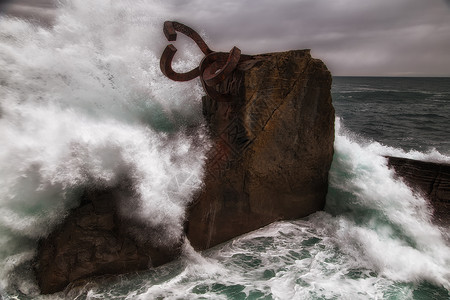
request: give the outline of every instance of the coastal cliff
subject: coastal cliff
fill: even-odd
[[[331,102],[331,74],[320,60],[311,58],[309,50],[300,50],[251,56],[240,64],[230,77],[215,88],[223,94],[232,95],[232,102],[217,102],[207,96],[203,97],[203,110],[213,143],[207,162],[203,188],[194,199],[188,210],[185,227],[186,236],[197,251],[205,249],[278,220],[301,218],[324,208],[328,184],[328,172],[333,158],[334,126],[334,109]],[[156,244],[150,239],[140,239],[136,231],[145,232],[146,228],[141,228],[120,209],[122,201],[132,202],[133,194],[126,182],[119,186],[89,189],[85,192],[80,207],[73,210],[61,226],[46,238],[40,241],[36,263],[36,274],[42,293],[51,293],[62,290],[68,284],[79,279],[100,275],[125,273],[160,265],[179,255],[180,243],[166,248],[163,244]]]

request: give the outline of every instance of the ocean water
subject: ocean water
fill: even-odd
[[[162,21],[171,17],[162,3],[145,1],[117,2],[98,0],[87,5],[80,0],[61,5],[52,28],[45,28],[20,20],[0,16],[0,298],[7,299],[450,299],[450,257],[449,228],[440,228],[431,222],[431,210],[426,201],[393,176],[383,154],[450,163],[450,78],[365,78],[335,77],[332,92],[336,115],[335,153],[330,173],[326,210],[300,220],[277,222],[201,253],[195,252],[186,240],[180,259],[155,269],[99,281],[87,282],[68,291],[46,296],[40,295],[32,270],[38,239],[45,236],[63,220],[69,209],[77,205],[80,191],[88,185],[112,186],[125,176],[130,179],[143,210],[135,216],[150,227],[163,228],[161,234],[169,244],[181,232],[185,209],[202,183],[205,154],[211,146],[201,115],[201,88],[198,82],[174,83],[159,73],[159,56],[166,43],[161,28]],[[198,64],[202,54],[187,44],[175,66],[177,70],[189,69]],[[178,193],[173,193],[174,178],[187,178],[177,185]]]
[[[336,112],[348,129],[372,141],[377,141],[389,146],[401,148],[406,151],[415,150],[428,153],[436,150],[443,154],[450,155],[450,130],[448,125],[450,121],[450,78],[426,78],[358,77],[335,77],[332,91],[334,104]]]

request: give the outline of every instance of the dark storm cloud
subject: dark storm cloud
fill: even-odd
[[[224,0],[220,1],[204,0],[167,0],[159,2],[172,12],[172,19],[185,23],[199,31],[206,33],[211,48],[220,51],[229,51],[235,44],[245,53],[257,53],[295,49],[311,48],[313,56],[323,59],[334,75],[399,75],[426,76],[431,75],[450,76],[450,0],[297,0]],[[53,0],[10,0],[6,6],[13,14],[43,20],[50,23],[55,10]]]
[[[222,1],[218,3],[204,0],[188,1],[171,1],[174,17],[205,31],[210,39],[211,47],[226,51],[234,45],[239,46],[244,52],[251,53],[304,48],[311,48],[313,55],[325,61],[335,75],[450,75],[450,12],[443,0],[380,0],[376,1],[346,0],[314,0],[292,1],[285,0],[273,1],[262,0],[258,1]]]

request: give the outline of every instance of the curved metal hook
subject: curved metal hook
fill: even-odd
[[[200,74],[204,82],[209,86],[215,86],[229,76],[236,67],[240,59],[241,51],[238,47],[233,47],[227,57],[226,53],[220,52],[214,52],[206,56],[202,61],[200,65]]]
[[[160,60],[160,68],[163,74],[174,81],[188,81],[200,75],[203,88],[210,97],[220,102],[225,101],[232,101],[231,95],[226,95],[222,94],[215,89],[216,85],[223,81],[232,74],[241,59],[246,57],[245,55],[241,57],[241,50],[234,46],[229,53],[219,52],[213,52],[207,45],[200,35],[191,28],[183,24],[173,21],[165,21],[163,28],[164,34],[169,41],[175,41],[177,37],[177,31],[182,33],[192,39],[198,46],[202,52],[206,55],[201,62],[199,67],[195,68],[188,72],[182,73],[175,72],[172,68],[172,61],[177,49],[170,43],[164,50]]]
[[[160,68],[163,74],[169,78],[175,81],[188,81],[193,79],[200,75],[200,71],[198,67],[193,69],[190,71],[185,73],[181,73],[175,72],[172,68],[172,61],[175,54],[178,50],[170,43],[164,50],[160,60]]]
[[[202,85],[208,96],[220,102],[227,102],[232,101],[231,95],[225,95],[218,92],[214,87],[216,85],[222,81],[229,76],[236,67],[239,61],[241,51],[237,47],[233,47],[233,48],[228,54],[223,52],[214,52],[208,55],[201,61],[199,69]]]
[[[160,60],[160,68],[163,74],[169,78],[175,81],[188,81],[193,79],[200,75],[199,68],[195,68],[188,72],[182,73],[175,72],[172,68],[172,61],[174,56],[177,51],[176,47],[171,44],[169,44],[164,50]],[[213,52],[207,45],[197,32],[196,32],[191,28],[183,24],[177,22],[171,21],[165,21],[164,24],[163,30],[166,37],[169,41],[175,41],[177,37],[176,31],[180,32],[191,38],[199,47],[202,52],[207,55]]]
[[[179,23],[175,21],[164,21],[163,31],[168,41],[175,41],[177,37],[176,31],[180,32],[192,39],[198,46],[203,53],[207,55],[213,52],[207,45],[205,41],[201,37],[198,33],[191,28],[183,24]]]

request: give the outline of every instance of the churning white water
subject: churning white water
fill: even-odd
[[[449,159],[436,152],[421,154],[417,152],[406,153],[401,150],[387,147],[375,142],[361,142],[344,129],[336,118],[335,156],[330,173],[330,185],[325,212],[319,212],[302,220],[278,222],[243,236],[204,252],[202,258],[186,244],[185,255],[180,260],[142,274],[128,277],[108,284],[89,286],[72,294],[84,299],[99,299],[115,297],[119,299],[328,299],[447,299],[450,295],[450,246],[445,242],[444,234],[447,229],[437,227],[431,223],[431,211],[424,199],[413,192],[388,169],[386,159],[381,155],[394,154],[412,157],[418,156],[438,160]]]
[[[17,284],[21,289],[22,279],[11,275],[12,271],[33,258],[37,239],[46,235],[63,219],[69,209],[77,205],[80,190],[86,185],[113,186],[124,177],[131,179],[134,192],[139,196],[140,210],[136,217],[152,226],[165,228],[161,238],[166,243],[172,242],[181,234],[185,207],[202,182],[204,154],[209,145],[202,123],[200,99],[201,88],[198,83],[174,83],[160,74],[159,57],[165,41],[162,31],[164,11],[160,6],[142,1],[101,1],[87,3],[83,1],[71,1],[61,7],[53,28],[43,28],[18,19],[0,16],[0,247],[0,289]],[[180,69],[192,67],[200,57],[188,47],[183,60],[174,65]]]
[[[61,4],[52,28],[44,28],[16,19],[0,16],[0,293],[4,299],[60,298],[65,299],[269,299],[443,299],[450,297],[450,248],[443,238],[446,229],[431,224],[431,211],[425,200],[413,192],[388,169],[382,154],[449,162],[450,158],[434,151],[428,153],[408,152],[371,141],[364,141],[344,129],[337,117],[335,150],[326,210],[302,220],[276,223],[199,254],[186,242],[181,260],[140,274],[118,277],[117,281],[90,284],[65,294],[40,296],[31,267],[38,239],[48,234],[78,202],[81,191],[87,185],[114,186],[124,178],[131,181],[141,208],[134,217],[152,227],[163,228],[159,241],[169,243],[179,237],[187,203],[202,183],[205,154],[210,144],[202,123],[200,98],[202,91],[198,82],[173,83],[159,72],[159,58],[166,41],[162,33],[162,21],[174,18],[168,14],[163,3],[155,1],[118,1],[98,0],[89,2],[75,0]],[[198,64],[201,55],[196,47],[185,46],[183,58],[174,65],[177,70],[189,69]]]
[[[448,299],[450,287],[450,248],[444,238],[445,228],[439,228],[431,223],[430,210],[425,200],[413,192],[388,169],[386,159],[381,155],[397,153],[405,156],[426,155],[412,152],[407,153],[372,142],[358,142],[340,124],[337,117],[336,126],[335,155],[330,174],[330,185],[325,212],[316,213],[302,220],[277,222],[206,251],[201,256],[185,243],[184,256],[179,260],[141,274],[126,276],[114,281],[100,284],[95,283],[59,296],[63,299],[69,297],[81,299],[306,299]],[[428,158],[446,158],[435,152],[430,152]]]

